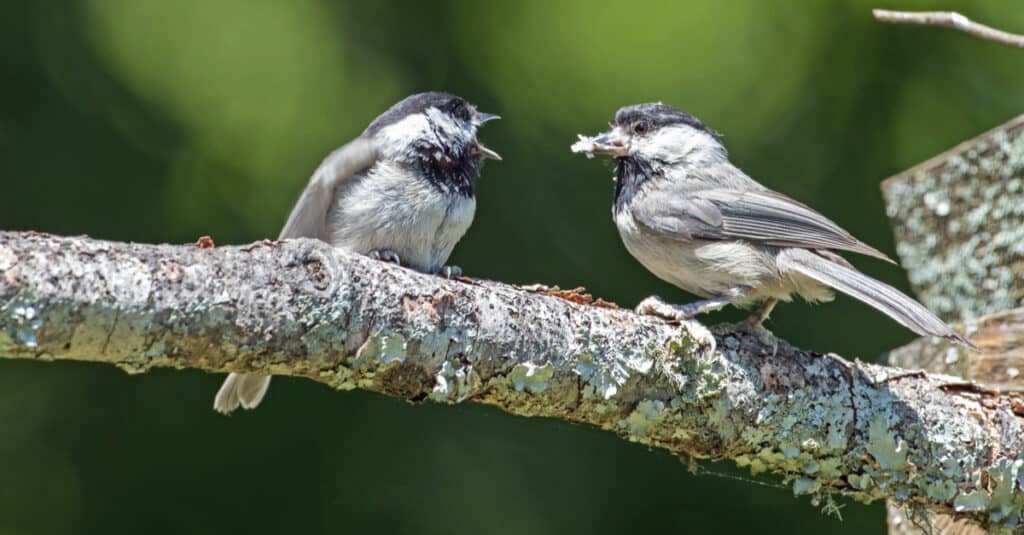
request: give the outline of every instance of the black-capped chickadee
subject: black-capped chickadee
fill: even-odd
[[[625,246],[636,259],[658,277],[706,300],[683,305],[668,305],[653,295],[641,302],[636,311],[676,319],[688,319],[698,314],[719,309],[727,304],[742,305],[764,302],[751,321],[760,325],[778,300],[788,301],[795,294],[812,303],[832,300],[832,287],[870,305],[919,335],[942,336],[968,347],[973,345],[923,306],[896,289],[859,272],[835,251],[857,252],[892,262],[886,255],[860,241],[816,211],[784,195],[765,188],[732,164],[718,134],[692,115],[658,102],[620,108],[609,131],[592,138],[583,136],[571,147],[574,152],[607,154],[615,159],[617,169],[613,216]]]
[[[475,212],[474,181],[479,175],[483,159],[501,159],[498,154],[479,143],[476,137],[478,127],[498,116],[480,112],[460,97],[437,91],[409,96],[378,116],[358,138],[331,153],[316,170],[291,213],[278,238],[316,238],[342,249],[397,263],[422,272],[456,276],[461,272],[457,267],[444,265],[453,248],[470,226]],[[239,406],[250,409],[258,405],[266,393],[271,376],[230,373],[215,398],[214,409],[228,414]]]

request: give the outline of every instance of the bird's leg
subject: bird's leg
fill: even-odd
[[[398,254],[392,250],[388,249],[375,249],[369,252],[368,256],[376,260],[393,263],[400,266],[402,265]]]
[[[674,321],[679,321],[691,319],[698,315],[719,310],[730,303],[735,298],[731,296],[725,296],[679,305],[674,305],[666,303],[656,296],[649,296],[639,303],[635,309],[636,314],[657,316]]]
[[[439,272],[440,275],[447,279],[455,279],[461,277],[463,273],[461,267],[454,265],[446,265],[441,268]]]
[[[778,347],[778,339],[769,331],[763,326],[763,322],[768,318],[778,301],[776,298],[769,297],[764,301],[754,313],[741,323],[751,329],[756,335],[761,343],[771,348],[771,355],[775,357]]]
[[[779,300],[771,297],[766,299],[754,313],[745,320],[746,323],[755,328],[763,328],[763,323],[770,315],[774,307]]]

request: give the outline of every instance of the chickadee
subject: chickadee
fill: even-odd
[[[658,277],[706,300],[682,305],[668,305],[653,295],[641,302],[636,311],[676,319],[686,319],[730,305],[764,304],[751,320],[759,326],[779,300],[789,301],[794,294],[810,302],[831,301],[834,288],[870,305],[919,335],[941,336],[973,349],[973,345],[923,306],[896,289],[859,272],[835,251],[852,251],[895,263],[884,254],[860,241],[818,212],[753,180],[730,162],[719,134],[688,113],[657,102],[619,109],[609,131],[592,138],[581,136],[572,151],[611,155],[617,164],[613,217],[625,246],[636,259]]]
[[[459,267],[443,266],[453,248],[470,226],[475,212],[474,181],[479,175],[483,159],[502,159],[497,153],[479,143],[476,138],[478,127],[499,116],[480,112],[460,97],[437,91],[409,96],[378,116],[358,138],[331,153],[315,171],[284,226],[279,238],[316,238],[338,248],[397,263],[425,273],[440,273],[447,277],[459,276]],[[230,373],[215,397],[214,409],[226,415],[240,406],[250,410],[258,405],[267,391],[271,376]]]

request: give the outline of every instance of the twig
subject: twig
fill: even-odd
[[[960,13],[954,12],[911,12],[874,9],[873,14],[876,20],[887,23],[902,24],[911,24],[948,27],[961,31],[982,39],[1019,48],[1024,48],[1024,36],[1003,31],[972,21]]]

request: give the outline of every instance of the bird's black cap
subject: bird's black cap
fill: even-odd
[[[460,120],[469,121],[472,117],[472,107],[463,98],[443,92],[426,92],[409,96],[394,105],[375,119],[364,132],[363,136],[370,136],[387,126],[395,124],[411,114],[421,113],[430,108],[436,108]]]
[[[708,133],[716,138],[720,138],[719,134],[691,114],[662,103],[644,103],[620,108],[615,115],[615,125],[626,127],[642,119],[649,121],[654,129],[672,125],[683,124]]]

